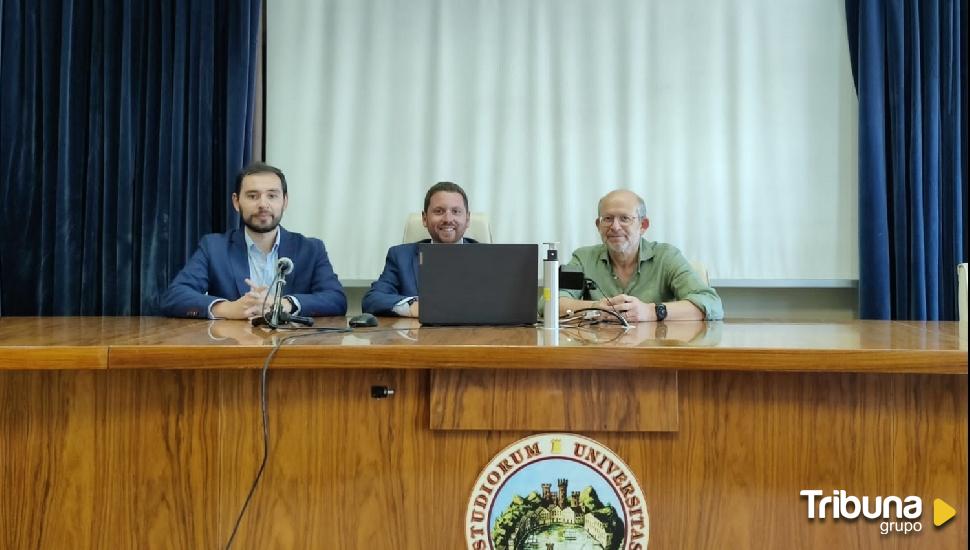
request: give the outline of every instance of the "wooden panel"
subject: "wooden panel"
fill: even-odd
[[[913,494],[922,497],[924,506],[923,532],[919,536],[899,537],[899,549],[921,548],[930,543],[941,549],[963,549],[967,547],[968,511],[967,471],[968,467],[968,389],[966,377],[901,376],[894,378],[896,391],[895,398],[898,405],[893,420],[894,445],[892,470],[893,484],[902,496]],[[940,529],[932,525],[932,500],[939,497],[957,509],[957,515]]]
[[[105,418],[99,427],[98,445],[104,452],[99,454],[99,498],[104,508],[106,528],[101,531],[98,547],[149,548],[220,548],[226,529],[218,500],[219,474],[237,469],[236,456],[224,456],[220,431],[220,373],[184,371],[110,371],[103,374],[106,388],[98,397]]]
[[[434,513],[435,480],[448,474],[434,470],[431,460],[432,445],[427,425],[427,373],[411,371],[360,371],[288,371],[271,373],[271,415],[272,459],[238,537],[238,548],[442,548],[435,542],[440,526]],[[252,379],[241,373],[223,381],[229,410],[255,409]],[[234,485],[228,503],[241,504],[252,477],[242,476]],[[255,457],[255,434],[248,435],[241,446],[231,443],[237,457]],[[369,397],[370,385],[386,385],[395,388],[394,398],[377,400]],[[223,418],[231,426],[243,418],[247,426],[254,426],[258,419],[248,414]],[[250,463],[246,470],[255,472],[255,463]]]
[[[798,493],[804,489],[820,489],[831,495],[831,489],[846,489],[851,493],[876,495],[890,487],[890,477],[872,466],[876,459],[891,455],[890,441],[878,431],[879,419],[887,419],[888,378],[841,374],[815,376],[723,373],[717,376],[683,375],[684,417],[682,431],[691,434],[673,449],[675,464],[683,464],[690,470],[677,479],[682,485],[666,488],[663,495],[681,495],[682,502],[669,502],[675,509],[687,506],[706,511],[720,520],[699,523],[688,514],[679,514],[677,529],[688,539],[687,547],[698,548],[756,546],[766,548],[803,547],[846,547],[849,538],[855,548],[871,548],[883,543],[877,528],[858,522],[808,522],[805,501]]]
[[[108,347],[42,347],[20,348],[15,351],[0,349],[0,371],[9,370],[73,370],[106,369],[108,362]]]
[[[96,387],[99,383],[96,372],[0,372],[0,548],[10,549],[31,548],[98,548],[97,535],[104,527],[103,503],[96,497],[98,434],[103,418],[99,418],[95,403]]]
[[[584,432],[615,450],[637,474],[648,500],[651,548],[965,548],[967,543],[967,377],[681,372],[680,429],[676,432]],[[0,547],[9,548],[222,548],[258,466],[261,449],[257,371],[213,371],[143,371],[117,372],[0,372]],[[271,461],[233,548],[348,548],[421,550],[463,548],[463,513],[479,470],[500,450],[529,431],[446,431],[429,429],[430,382],[427,371],[359,369],[270,372]],[[800,489],[844,490],[857,495],[919,495],[927,502],[921,535],[882,537],[876,523],[865,521],[808,521]],[[932,528],[932,497],[944,498],[958,509],[958,516],[944,529]],[[385,384],[397,390],[392,399],[370,399],[371,384]]]
[[[678,429],[678,400],[677,373],[672,371],[581,371],[447,370],[435,369],[431,376],[431,399],[430,428],[439,430],[562,431],[674,431]]]

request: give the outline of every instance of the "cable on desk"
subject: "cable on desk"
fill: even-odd
[[[260,465],[244,503],[236,518],[233,529],[225,547],[227,550],[231,549],[239,527],[265,469],[268,460],[269,430],[268,395],[268,369],[275,355],[284,343],[300,338],[318,334],[348,332],[348,329],[340,328],[316,328],[309,332],[304,332],[287,336],[279,340],[270,352],[265,361],[261,370],[260,395],[262,417],[263,451]]]

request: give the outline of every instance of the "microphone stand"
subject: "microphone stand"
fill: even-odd
[[[290,314],[284,311],[282,305],[283,287],[286,283],[282,273],[278,272],[273,282],[273,303],[268,319],[266,313],[261,317],[254,318],[252,322],[253,327],[267,325],[272,329],[278,329],[281,324],[294,323],[306,326],[312,326],[314,323],[313,318]]]

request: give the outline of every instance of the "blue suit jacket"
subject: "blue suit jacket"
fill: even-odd
[[[397,303],[406,298],[418,295],[418,244],[431,242],[430,238],[414,243],[409,243],[393,246],[388,251],[384,269],[378,280],[372,283],[371,287],[362,299],[362,312],[378,315],[394,315],[393,308]],[[474,239],[464,238],[463,243],[478,243]]]
[[[209,234],[203,237],[197,250],[174,279],[161,298],[161,308],[164,315],[175,317],[207,318],[209,305],[218,298],[236,300],[250,290],[244,279],[250,277],[247,247],[243,229],[234,229],[222,234]],[[291,258],[295,268],[285,279],[284,294],[296,297],[300,303],[299,315],[308,316],[346,315],[347,303],[345,293],[329,261],[325,246],[321,240],[286,231],[282,226],[277,256]]]

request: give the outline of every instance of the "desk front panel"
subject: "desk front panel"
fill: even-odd
[[[945,375],[680,371],[679,376],[679,425],[677,431],[640,433],[582,432],[612,448],[635,472],[648,500],[651,548],[965,548],[967,544],[967,376]],[[199,370],[112,369],[84,371],[0,371],[0,548],[223,548],[258,466],[262,448],[257,370]],[[283,369],[270,373],[270,457],[266,472],[243,521],[235,548],[457,549],[464,547],[463,519],[472,488],[482,467],[503,447],[532,432],[437,430],[430,425],[431,373],[428,369]],[[859,495],[918,495],[924,500],[921,534],[881,536],[877,523],[862,521],[809,521],[799,491],[813,488]],[[942,529],[932,527],[932,498],[942,498],[957,508],[959,514]],[[369,390],[375,383],[396,389],[390,399],[371,399]],[[538,390],[530,406],[548,406],[548,396]]]

